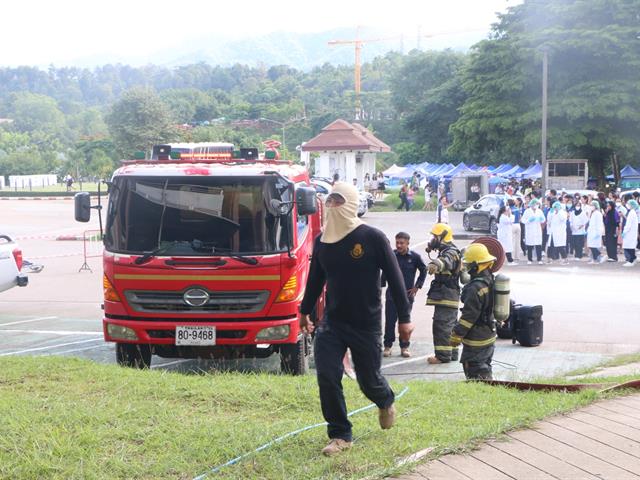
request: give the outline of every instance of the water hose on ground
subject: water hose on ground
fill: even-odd
[[[201,480],[212,474],[218,473],[222,469],[237,463],[242,460],[254,454],[264,450],[284,440],[309,430],[327,425],[326,421],[306,426],[296,430],[289,432],[266,443],[253,450],[234,458],[225,463],[215,467],[208,471],[194,478],[193,480]],[[348,417],[365,411],[375,407],[375,404],[370,404],[348,413]],[[394,399],[398,400],[408,391],[409,387],[406,386]]]
[[[602,393],[624,389],[640,389],[640,380],[634,380],[618,384],[604,383],[596,383],[588,384],[584,383],[572,384],[558,384],[536,383],[511,381],[489,380],[479,380],[480,382],[495,386],[501,386],[509,388],[513,388],[526,391],[552,391],[575,392],[590,389],[595,389]]]

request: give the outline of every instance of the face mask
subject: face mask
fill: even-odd
[[[438,238],[434,235],[428,243],[426,248],[426,252],[429,253],[432,251],[439,249],[440,245],[440,239]]]

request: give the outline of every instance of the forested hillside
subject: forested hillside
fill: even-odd
[[[599,174],[610,168],[611,160],[638,165],[640,145],[640,0],[527,0],[501,16],[490,38],[475,45],[468,55],[450,50],[385,54],[362,66],[362,122],[394,149],[385,162],[453,161],[530,163],[539,157],[540,141],[542,50],[549,55],[549,156],[589,158]],[[76,171],[93,176],[108,175],[119,159],[156,142],[222,140],[242,145],[257,145],[266,138],[281,138],[285,122],[287,150],[295,157],[295,148],[337,117],[354,121],[353,67],[325,64],[307,71],[284,65],[268,66],[267,58],[262,68],[238,64],[227,68],[200,62],[178,67],[106,65],[93,69],[50,67],[47,71],[29,67],[0,69],[0,175]]]

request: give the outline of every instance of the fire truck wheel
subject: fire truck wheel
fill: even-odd
[[[307,373],[309,368],[308,361],[309,348],[306,336],[301,335],[295,344],[284,344],[280,345],[281,372],[286,374],[295,375],[303,375]]]
[[[142,369],[149,368],[151,364],[151,350],[149,345],[145,344],[116,343],[116,357],[118,365],[129,367]]]

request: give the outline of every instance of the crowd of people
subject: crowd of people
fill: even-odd
[[[364,181],[364,188],[365,192],[369,192],[373,195],[375,199],[382,199],[385,193],[386,185],[384,176],[382,172],[378,172],[371,175],[369,173],[365,174]]]
[[[505,204],[501,205],[498,216],[498,238],[506,253],[508,263],[514,265],[520,260],[520,251],[527,259],[527,263],[532,264],[534,260],[543,265],[543,254],[548,264],[559,261],[563,264],[568,264],[571,257],[577,262],[589,257],[589,263],[618,262],[620,250],[624,254],[624,267],[633,267],[636,262],[636,249],[640,248],[640,231],[638,225],[640,194],[636,192],[621,197],[612,192],[607,196],[600,192],[595,198],[590,195],[564,194],[551,190],[547,197],[541,199],[531,190],[523,198],[515,196],[509,198]]]

